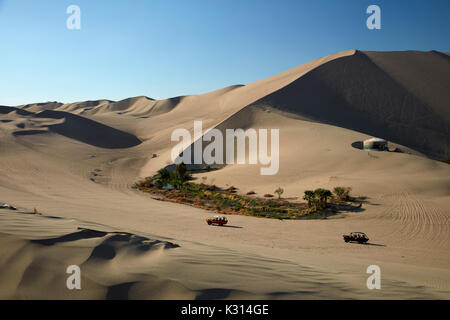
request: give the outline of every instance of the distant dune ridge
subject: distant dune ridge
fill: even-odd
[[[374,52],[352,51],[312,66],[297,78],[283,86],[251,101],[248,105],[261,108],[268,107],[291,113],[301,118],[337,126],[384,138],[419,151],[437,159],[450,158],[450,115],[449,111],[450,91],[450,59],[448,54],[435,51]],[[116,102],[107,100],[91,101],[66,104],[54,102],[33,104],[18,107],[29,112],[47,110],[64,111],[86,116],[114,112],[137,116],[145,118],[170,112],[182,101],[183,97],[177,97],[158,101],[147,97],[135,97]],[[254,91],[253,85],[238,87],[241,91]],[[212,100],[210,108],[215,109],[220,101]]]
[[[434,51],[370,52],[348,50],[317,59],[274,76],[245,85],[236,85],[199,95],[190,95],[157,100],[142,95],[118,101],[100,100],[69,103],[52,102],[0,107],[0,205],[6,202],[19,210],[0,209],[0,241],[5,244],[0,251],[0,298],[147,298],[156,299],[179,298],[193,299],[216,298],[400,298],[450,298],[450,165],[438,160],[450,159],[450,62],[448,54]],[[209,227],[204,220],[211,212],[189,206],[159,201],[132,189],[133,183],[171,164],[171,150],[177,144],[169,140],[174,129],[185,128],[192,133],[195,120],[202,120],[203,129],[280,128],[280,160],[278,174],[261,177],[258,165],[228,165],[218,170],[193,175],[197,179],[224,187],[235,186],[239,194],[254,191],[258,197],[282,187],[284,198],[301,202],[304,191],[318,188],[351,187],[353,194],[367,197],[359,212],[348,212],[326,220],[283,221],[243,216],[229,216],[231,228]],[[352,147],[354,143],[374,136],[387,139],[392,149],[397,147],[405,152],[370,152]],[[86,290],[66,292],[66,263],[81,264]],[[366,289],[366,267],[374,264],[382,266],[382,291]],[[360,246],[343,243],[341,235],[352,231],[366,232],[373,246]],[[119,237],[105,232],[127,230],[127,236]],[[180,246],[160,249],[169,239]],[[139,250],[152,241],[157,241],[149,250]],[[79,226],[101,232],[78,231]],[[41,215],[31,214],[35,207]]]
[[[448,158],[450,154],[450,59],[436,52],[362,52],[358,51],[353,55],[340,58],[324,64],[283,88],[259,100],[251,105],[262,107],[268,106],[293,113],[305,118],[350,129],[385,138],[438,158]]]

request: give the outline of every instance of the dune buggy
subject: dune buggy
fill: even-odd
[[[224,216],[214,216],[214,217],[206,219],[207,224],[210,225],[217,225],[222,226],[228,223],[228,221],[226,217]]]
[[[361,244],[367,243],[369,239],[365,233],[361,232],[352,232],[348,235],[343,235],[344,241],[347,242],[357,242]]]

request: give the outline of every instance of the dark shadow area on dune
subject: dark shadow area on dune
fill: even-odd
[[[49,110],[46,110],[34,115],[36,117],[40,118],[65,119],[65,121],[60,124],[48,125],[50,131],[51,131],[87,144],[103,148],[126,148],[135,146],[140,144],[141,142],[138,138],[133,135],[123,131],[113,128],[92,120],[66,112]]]
[[[24,130],[20,131],[17,131],[13,132],[13,135],[16,136],[24,136],[40,134],[48,133],[48,131],[46,130]]]
[[[115,285],[108,287],[108,290],[106,296],[106,300],[128,300],[129,292],[130,288],[137,282],[126,282],[128,283],[123,283],[116,285]]]
[[[358,202],[360,203],[358,205],[348,204],[330,204],[330,206],[333,210],[334,209],[339,212],[362,212],[366,210],[362,207],[362,202]]]
[[[88,260],[92,258],[100,259],[105,260],[111,260],[116,256],[116,252],[115,248],[111,245],[105,242],[95,247],[90,256]]]
[[[112,260],[116,255],[118,248],[126,247],[131,250],[138,254],[142,254],[149,251],[155,247],[162,244],[165,249],[175,248],[179,247],[178,245],[168,242],[157,240],[151,240],[147,238],[142,237],[126,233],[122,234],[120,233],[110,232],[104,234],[112,234],[112,236],[108,237],[100,244],[95,247],[88,259]]]
[[[51,110],[45,110],[37,113],[33,113],[16,107],[0,106],[0,114],[7,114],[14,111],[19,115],[30,116],[37,118],[64,119],[64,123],[48,125],[49,131],[53,132],[64,136],[96,147],[112,149],[119,148],[127,148],[139,145],[141,142],[137,137],[131,134],[83,117],[68,112]],[[44,130],[25,130],[13,132],[14,136],[24,136],[44,133],[48,132]]]
[[[108,233],[106,232],[91,230],[86,230],[88,229],[84,230],[83,230],[58,237],[54,238],[46,239],[34,240],[30,240],[33,242],[48,246],[53,245],[57,243],[65,242],[78,241],[76,240],[95,238],[103,237]]]
[[[17,110],[19,110],[14,107],[4,106],[0,106],[0,114],[7,114],[13,111]]]
[[[147,252],[157,245],[163,245],[163,249],[170,249],[179,247],[180,246],[172,242],[157,240],[152,240],[147,238],[124,232],[106,232],[89,229],[79,228],[79,231],[58,237],[54,238],[33,240],[31,242],[47,246],[55,245],[55,244],[75,241],[84,239],[101,238],[111,234],[111,236],[106,238],[93,249],[88,259],[112,260],[116,255],[117,248],[125,246],[133,250],[137,253],[143,253]]]
[[[27,116],[27,115],[31,115],[34,114],[30,112],[19,108],[6,106],[0,106],[0,114],[7,114],[16,110],[17,114]]]
[[[226,299],[230,295],[233,290],[229,289],[215,288],[211,288],[213,289],[209,289],[199,290],[195,300],[211,300]]]
[[[430,52],[437,55],[442,58],[448,61],[449,63],[450,61],[450,57],[449,55],[435,50],[431,50]]]
[[[378,203],[374,203],[370,201],[371,198],[367,196],[360,196],[356,198],[356,201],[361,203],[362,204],[366,204],[374,206],[378,206],[382,205]]]
[[[259,108],[271,107],[298,116],[299,118],[342,127],[389,140],[422,152],[432,157],[442,158],[450,155],[450,126],[446,112],[449,93],[445,93],[441,87],[450,87],[450,75],[446,75],[446,70],[450,71],[450,61],[436,54],[423,52],[378,53],[376,57],[371,53],[357,51],[355,55],[339,58],[324,64],[301,77],[290,84],[250,105]],[[416,87],[416,80],[407,82],[410,72],[419,82],[421,75],[429,76],[425,94]],[[395,63],[405,57],[409,59],[404,68],[396,69]],[[436,75],[436,70],[440,70]]]

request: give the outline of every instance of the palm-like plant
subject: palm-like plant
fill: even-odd
[[[186,177],[187,169],[186,164],[185,166],[184,162],[182,162],[176,166],[175,171],[179,179],[183,182],[184,182]]]
[[[158,171],[159,176],[160,174],[160,179],[164,180],[169,178],[170,176],[170,172],[167,168],[163,168],[159,170]]]
[[[273,192],[276,193],[278,195],[278,199],[282,198],[281,197],[281,193],[282,194],[284,193],[284,189],[281,188],[281,187],[279,187]]]
[[[331,191],[326,189],[319,188],[314,191],[315,197],[316,195],[319,199],[319,203],[321,208],[326,208],[327,204],[327,200],[329,196],[330,198],[332,195]]]
[[[308,207],[311,207],[312,205],[313,200],[315,197],[314,191],[310,190],[306,190],[305,192],[304,190],[304,195],[303,199],[307,201],[308,203]]]

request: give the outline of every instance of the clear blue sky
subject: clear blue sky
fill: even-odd
[[[450,0],[387,0],[313,0],[272,1],[266,0],[71,0],[0,0],[0,105],[9,105],[49,101],[70,102],[105,98],[117,101],[132,96],[144,95],[154,98],[166,98],[179,95],[203,93],[234,84],[245,84],[271,76],[316,58],[347,49],[374,50],[427,50],[450,51]],[[366,28],[366,8],[371,4],[380,5],[382,29],[371,31]],[[81,9],[81,30],[66,29],[67,7],[76,3]]]

